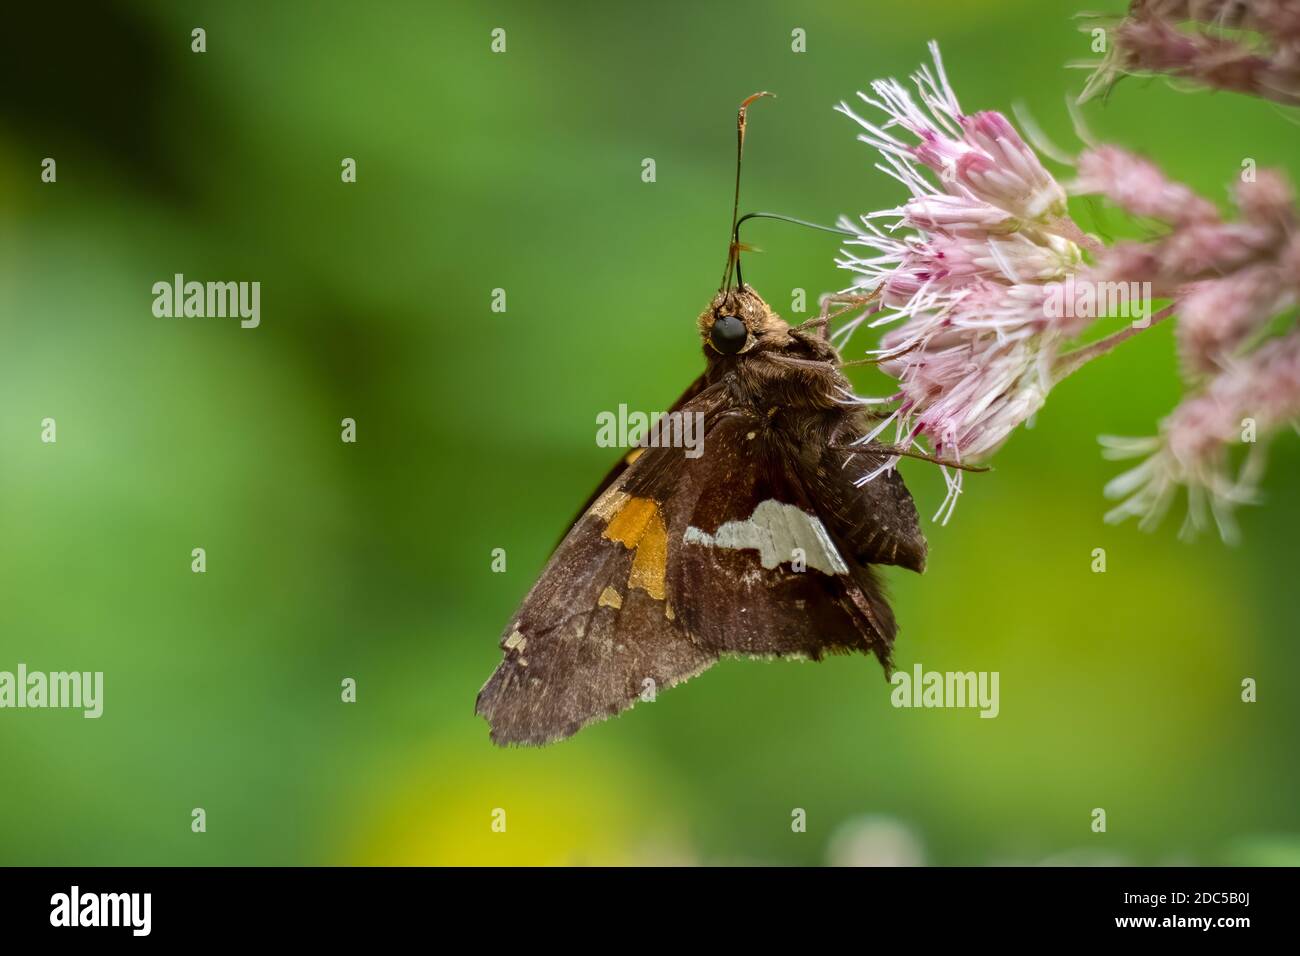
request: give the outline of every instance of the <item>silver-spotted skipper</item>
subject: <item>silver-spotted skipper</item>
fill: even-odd
[[[475,711],[489,721],[496,744],[546,744],[626,709],[651,690],[669,687],[702,672],[724,655],[819,658],[828,653],[873,652],[888,672],[896,625],[872,564],[898,565],[921,573],[927,552],[912,499],[898,472],[884,466],[904,450],[864,442],[877,419],[854,396],[828,335],[831,307],[853,308],[871,297],[830,297],[818,317],[795,328],[783,321],[741,277],[737,213],[746,110],[759,93],[742,103],[738,116],[736,191],[728,256],[720,290],[697,320],[707,367],[670,410],[703,417],[704,454],[686,456],[655,429],[612,469],[574,522],[502,636],[503,660],[479,692]],[[879,474],[859,487],[854,481],[877,470]]]

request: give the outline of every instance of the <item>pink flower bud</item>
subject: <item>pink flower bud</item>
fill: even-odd
[[[1159,439],[1103,439],[1113,457],[1129,457],[1134,453],[1150,453],[1142,463],[1112,480],[1105,489],[1108,497],[1125,499],[1106,516],[1112,523],[1136,515],[1148,526],[1161,519],[1179,488],[1187,487],[1189,504],[1185,534],[1204,527],[1207,508],[1226,541],[1237,536],[1232,513],[1237,506],[1255,501],[1260,460],[1260,439],[1300,417],[1300,333],[1294,332],[1269,342],[1248,357],[1231,365],[1202,391],[1182,401],[1162,424]]]
[[[1294,231],[1296,221],[1294,192],[1288,179],[1281,171],[1270,169],[1258,169],[1254,181],[1242,181],[1237,184],[1235,199],[1244,219],[1256,225],[1271,226],[1283,231]]]
[[[960,157],[956,165],[956,179],[979,197],[1024,219],[1039,221],[1066,215],[1066,193],[1046,170],[1039,159],[1005,118],[997,112],[983,111],[959,120],[968,144],[974,148]]]
[[[1185,185],[1168,180],[1155,164],[1117,147],[1103,146],[1083,151],[1078,160],[1078,174],[1071,191],[1083,194],[1101,194],[1130,213],[1157,219],[1174,225],[1184,225],[1200,221],[1215,221],[1220,217],[1214,205],[1196,195]]]
[[[964,197],[939,194],[916,197],[908,201],[902,209],[901,224],[920,231],[945,232],[956,236],[979,237],[1012,233],[1020,227],[1020,221],[1002,209],[977,200]]]
[[[1285,288],[1279,268],[1271,264],[1247,268],[1218,279],[1201,281],[1185,287],[1179,296],[1177,333],[1181,357],[1186,368],[1192,372],[1208,372],[1222,367],[1234,350],[1294,300],[1294,294]]]

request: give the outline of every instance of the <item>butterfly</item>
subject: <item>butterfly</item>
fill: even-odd
[[[828,654],[859,652],[876,656],[888,675],[897,626],[874,566],[892,565],[923,572],[928,551],[911,495],[892,464],[904,450],[868,442],[876,418],[854,395],[828,334],[831,306],[861,306],[870,296],[827,297],[819,317],[796,327],[781,319],[742,277],[739,252],[739,171],[748,107],[759,93],[742,103],[738,116],[736,201],[727,263],[721,288],[696,321],[707,366],[640,443],[613,467],[577,517],[502,635],[503,659],[477,695],[476,712],[488,720],[496,744],[543,745],[560,739],[702,672],[724,656],[819,659]],[[682,415],[703,423],[703,452],[692,456],[675,447],[665,425]]]

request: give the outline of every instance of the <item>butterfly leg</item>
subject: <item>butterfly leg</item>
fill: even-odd
[[[830,339],[829,327],[831,321],[857,308],[866,306],[877,299],[879,294],[878,290],[867,295],[852,293],[834,293],[822,297],[820,314],[795,327],[793,331],[804,332],[818,330],[818,335],[824,342]]]

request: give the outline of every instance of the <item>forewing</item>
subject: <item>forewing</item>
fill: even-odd
[[[570,524],[566,534],[571,530],[608,488],[616,482],[633,462],[645,451],[641,448],[634,448],[620,456],[620,457],[589,497]],[[699,396],[706,386],[705,376],[701,374],[682,394],[670,408],[670,413],[679,411]],[[708,401],[696,404],[702,407],[709,405]]]
[[[645,696],[698,674],[716,660],[716,654],[691,639],[674,612],[675,603],[667,591],[670,553],[666,506],[691,495],[690,460],[681,447],[647,447],[612,476],[609,484],[576,521],[551,558],[502,638],[503,660],[479,693],[475,711],[489,720],[496,743],[541,744],[569,736],[588,723],[614,715]],[[680,411],[704,416],[704,438],[707,448],[709,424],[722,398],[717,392],[698,396]]]

